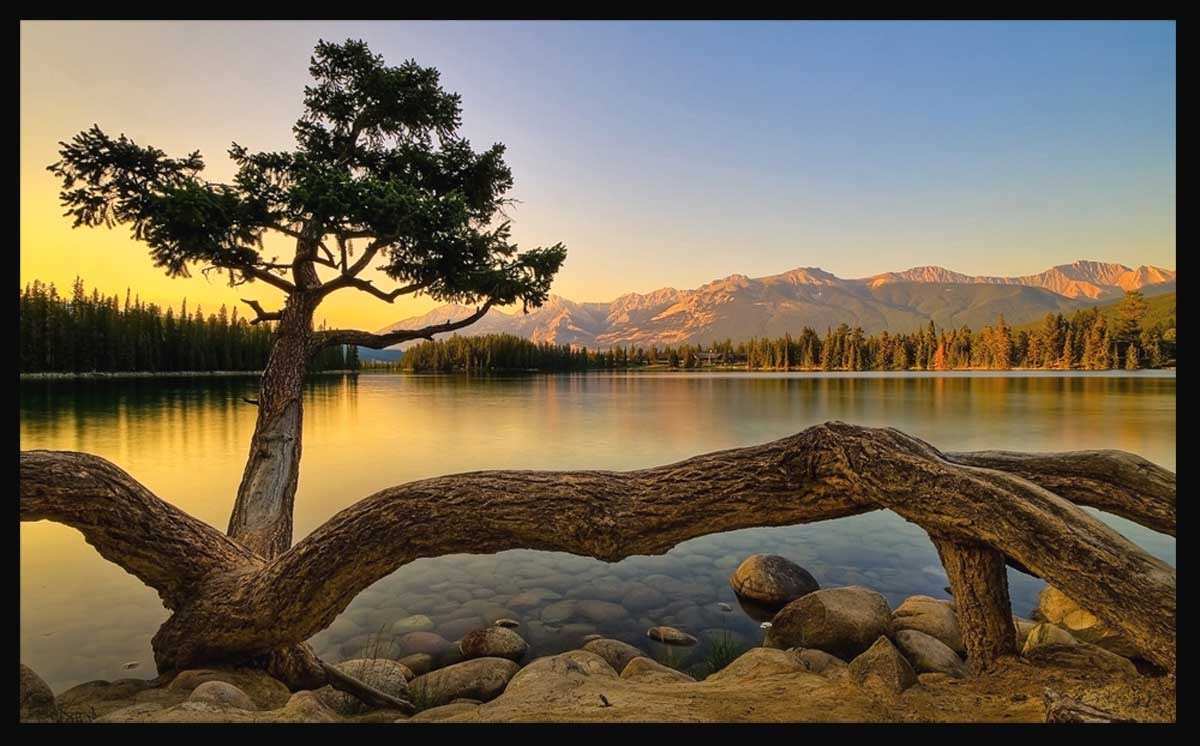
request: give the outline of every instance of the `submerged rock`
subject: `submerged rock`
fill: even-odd
[[[459,648],[464,658],[469,659],[487,657],[498,657],[518,661],[528,652],[528,645],[522,637],[510,629],[498,625],[470,632],[463,637],[459,644]]]
[[[691,646],[697,644],[697,639],[691,635],[669,626],[657,626],[649,629],[646,634],[651,639],[668,645]]]
[[[433,630],[435,625],[431,618],[422,614],[414,614],[392,623],[391,630],[394,634],[401,635],[411,632],[423,632]]]
[[[895,642],[917,673],[941,673],[960,678],[966,676],[968,672],[964,662],[955,651],[936,638],[923,632],[910,629],[906,629],[895,632]]]
[[[894,693],[900,693],[917,682],[917,675],[908,661],[885,636],[880,636],[870,648],[852,660],[849,666],[850,675],[856,682],[869,687],[879,687]]]
[[[742,561],[731,576],[728,582],[738,596],[768,607],[780,607],[821,587],[808,571],[786,558],[776,555],[754,554]]]
[[[783,648],[798,647],[819,649],[844,659],[850,659],[869,648],[881,636],[890,634],[892,620],[890,607],[882,595],[861,585],[818,590],[788,604],[776,614],[767,633],[767,646]]]

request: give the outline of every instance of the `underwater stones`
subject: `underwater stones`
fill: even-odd
[[[498,657],[518,661],[528,652],[528,645],[520,635],[510,629],[496,626],[471,631],[463,637],[459,644],[459,648],[464,658],[469,659],[485,657]]]
[[[697,644],[697,639],[691,635],[673,627],[667,626],[655,626],[647,630],[646,634],[648,638],[667,645],[690,646]]]
[[[419,631],[406,634],[395,641],[398,649],[397,657],[401,657],[415,653],[425,653],[435,657],[442,653],[446,648],[451,647],[451,642],[440,635],[430,632]]]
[[[728,580],[736,595],[762,605],[780,607],[821,587],[808,571],[786,558],[776,555],[753,554],[739,564]]]
[[[576,612],[576,602],[572,600],[557,601],[546,606],[541,611],[540,618],[543,623],[553,626],[558,626],[566,622],[574,616]]]
[[[895,632],[895,643],[918,673],[942,673],[959,678],[966,676],[968,672],[965,664],[956,652],[936,638],[918,630],[905,629]]]
[[[627,609],[617,604],[605,601],[592,599],[578,600],[574,608],[579,615],[598,624],[612,623],[628,616]]]
[[[509,618],[502,618],[495,620],[494,625],[500,627],[511,629],[515,629],[520,627],[520,622],[517,620]]]
[[[898,630],[908,629],[918,631],[935,638],[960,655],[966,654],[962,638],[956,612],[949,602],[921,595],[907,597],[892,613],[893,629]]]
[[[662,592],[640,583],[632,585],[620,601],[621,606],[632,612],[638,612],[660,607],[667,601]]]
[[[414,675],[420,675],[425,673],[432,669],[434,664],[434,657],[425,653],[414,653],[400,658],[398,662],[410,669]]]
[[[473,617],[456,619],[440,624],[437,628],[437,632],[443,637],[448,640],[457,640],[472,632],[483,628],[488,625],[483,624],[480,617]]]
[[[819,649],[844,659],[851,659],[868,649],[880,637],[890,633],[892,620],[890,607],[882,594],[858,585],[818,590],[788,604],[775,615],[767,635],[767,646],[784,648],[797,647]]]
[[[917,675],[908,661],[885,636],[881,636],[867,650],[852,660],[849,665],[850,676],[857,682],[867,687],[878,687],[894,693],[900,693],[917,682]]]
[[[390,630],[395,634],[403,635],[412,632],[421,632],[433,630],[435,625],[431,618],[423,614],[414,614],[398,620],[393,623]]]

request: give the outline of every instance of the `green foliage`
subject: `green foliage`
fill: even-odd
[[[738,644],[728,630],[723,630],[721,636],[710,639],[702,663],[701,678],[711,675],[723,669],[746,651],[745,646]]]
[[[303,112],[293,128],[297,148],[281,152],[252,152],[234,142],[228,152],[238,171],[229,184],[202,180],[205,163],[198,152],[176,159],[153,147],[138,145],[123,134],[113,139],[96,125],[60,145],[59,160],[47,168],[62,182],[61,200],[75,226],[127,225],[169,276],[187,276],[190,266],[228,271],[231,284],[286,275],[293,264],[262,256],[263,234],[272,230],[297,239],[297,258],[312,260],[321,249],[326,265],[346,272],[359,240],[368,244],[357,247],[388,276],[447,302],[541,305],[566,254],[562,244],[519,252],[502,211],[514,182],[500,143],[478,152],[460,135],[461,97],[441,88],[438,70],[409,61],[389,67],[360,40],[341,43],[318,42],[310,63],[311,84],[305,87]]]
[[[264,369],[274,334],[270,324],[251,324],[234,309],[231,314],[223,305],[217,313],[205,316],[200,307],[190,312],[185,299],[178,310],[160,307],[126,295],[123,306],[116,295],[102,297],[98,290],[86,293],[82,280],[76,279],[71,297],[61,297],[53,284],[46,285],[36,281],[19,291],[19,319],[18,364],[20,372],[239,371],[252,371]],[[320,351],[310,364],[310,371],[357,369],[357,350],[353,347],[333,346]]]

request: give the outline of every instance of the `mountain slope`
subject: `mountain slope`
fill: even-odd
[[[819,330],[845,323],[873,334],[882,330],[909,331],[933,322],[940,327],[980,326],[993,323],[1001,313],[1012,325],[1036,320],[1048,312],[1064,312],[1120,297],[1128,289],[1141,288],[1147,296],[1175,291],[1176,272],[1154,267],[1129,268],[1124,265],[1080,260],[1033,275],[1017,277],[969,276],[931,265],[847,280],[815,267],[803,267],[760,279],[734,274],[689,291],[664,288],[647,294],[627,293],[608,303],[580,303],[556,296],[527,314],[491,310],[484,318],[459,334],[510,333],[537,341],[593,347],[671,345],[797,333],[804,325]],[[446,305],[419,317],[404,319],[380,331],[419,327],[468,316],[473,308]]]

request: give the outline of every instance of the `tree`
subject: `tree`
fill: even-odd
[[[293,128],[296,145],[292,151],[254,152],[234,143],[228,152],[238,171],[228,184],[203,180],[204,161],[198,151],[178,158],[93,127],[60,144],[60,160],[47,168],[62,182],[61,200],[75,227],[128,225],[134,238],[148,245],[153,262],[172,277],[187,277],[193,268],[226,274],[231,287],[256,282],[283,293],[282,308],[267,310],[260,299],[243,299],[256,315],[252,323],[276,322],[269,356],[260,385],[257,420],[227,534],[240,544],[268,561],[291,546],[293,501],[298,479],[302,430],[301,389],[307,363],[326,348],[342,344],[378,348],[467,327],[496,305],[540,306],[566,254],[562,243],[520,252],[503,211],[514,180],[500,143],[478,152],[460,135],[461,99],[441,87],[438,70],[409,61],[390,67],[362,41],[318,42],[308,68],[313,81],[304,89],[303,112]],[[361,291],[389,303],[406,294],[423,293],[438,301],[477,304],[475,313],[437,325],[378,334],[352,329],[314,330],[313,313],[328,296],[342,289]],[[281,235],[295,244],[291,255],[283,259],[265,254],[264,236]],[[378,288],[362,275],[371,266],[398,283],[394,289]],[[191,330],[203,334],[203,321],[194,321]]]
[[[228,153],[239,170],[230,184],[202,180],[204,163],[198,151],[177,159],[121,136],[114,139],[95,126],[61,145],[60,160],[48,167],[62,182],[61,199],[75,226],[129,225],[134,238],[147,244],[154,263],[173,277],[189,276],[191,268],[227,273],[230,285],[259,282],[285,294],[281,310],[266,310],[258,299],[244,299],[256,314],[252,323],[278,322],[261,386],[255,427],[228,534],[268,559],[291,546],[293,500],[298,478],[302,430],[301,387],[306,364],[325,348],[341,344],[380,348],[469,326],[495,305],[540,306],[566,254],[562,244],[519,252],[503,212],[513,180],[500,143],[478,153],[458,132],[461,121],[461,97],[441,89],[438,72],[410,60],[391,68],[359,40],[339,44],[319,41],[310,63],[312,82],[304,91],[304,112],[294,126],[294,151],[254,152],[234,143]],[[478,304],[473,315],[429,327],[378,334],[353,329],[313,330],[313,313],[325,298],[341,289],[354,289],[390,303],[404,294],[423,293],[439,301]],[[294,240],[294,253],[285,261],[264,254],[264,236],[270,232]],[[361,276],[372,265],[400,284],[387,291]]]

